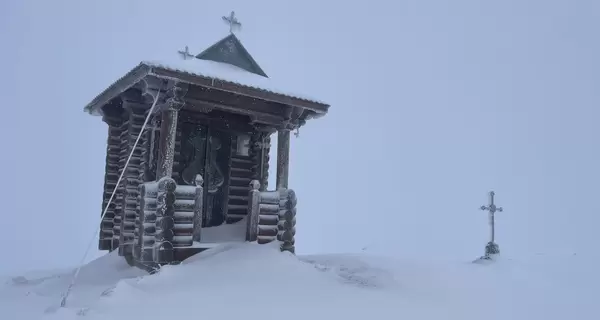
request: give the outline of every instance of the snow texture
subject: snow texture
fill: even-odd
[[[285,88],[283,84],[278,84],[270,78],[267,78],[251,73],[236,66],[224,63],[199,59],[191,59],[187,60],[174,58],[176,59],[164,60],[143,61],[141,64],[193,75],[233,83],[244,86],[300,99],[320,103],[324,103],[305,94],[295,92]]]
[[[201,243],[207,243],[234,242],[238,241],[241,242],[246,240],[246,231],[247,223],[245,218],[233,224],[224,224],[215,227],[201,228]]]
[[[190,258],[177,266],[167,266],[155,275],[145,275],[139,270],[128,267],[122,259],[113,253],[104,256],[83,267],[66,308],[58,308],[61,296],[69,282],[70,272],[53,272],[30,274],[6,279],[0,287],[0,313],[3,319],[121,319],[209,318],[214,319],[330,319],[455,319],[459,320],[480,319],[517,319],[537,320],[571,319],[575,315],[578,320],[599,319],[595,305],[596,289],[600,284],[594,265],[581,256],[537,256],[523,262],[500,257],[488,264],[417,261],[404,261],[358,254],[319,255],[299,257],[279,251],[278,244],[230,243],[220,245]]]

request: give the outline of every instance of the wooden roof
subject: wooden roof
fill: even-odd
[[[255,78],[270,80],[270,79],[244,72],[255,77],[238,77],[239,70],[231,70],[232,66],[217,62],[195,59],[194,63],[200,64],[199,68],[190,68],[187,61],[182,61],[178,63],[150,62],[142,62],[108,87],[85,106],[84,110],[93,115],[102,115],[101,108],[112,100],[148,77],[180,82],[257,99],[264,101],[279,103],[287,106],[300,108],[314,112],[314,117],[318,117],[327,113],[329,105],[323,102],[296,94],[290,94],[268,83],[259,81]]]

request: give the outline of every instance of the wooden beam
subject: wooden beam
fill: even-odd
[[[285,121],[282,117],[272,114],[231,106],[225,104],[213,102],[190,98],[186,98],[186,102],[191,105],[190,109],[205,113],[209,112],[216,109],[238,114],[249,116],[252,122],[261,123],[275,126],[280,125]]]
[[[188,85],[179,83],[168,89],[171,97],[167,99],[166,108],[161,113],[161,126],[159,140],[159,153],[157,171],[157,181],[164,177],[171,177],[173,172],[173,165],[175,150],[175,142],[179,110],[181,110],[185,103],[183,99],[188,89]]]
[[[179,117],[183,122],[191,122],[209,126],[217,130],[230,131],[237,133],[246,133],[256,131],[256,125],[251,124],[249,118],[244,121],[243,119],[232,118],[230,114],[226,114],[228,117],[220,117],[213,114],[207,114],[195,111],[188,103],[180,112]]]
[[[279,130],[278,133],[277,160],[277,169],[276,184],[277,190],[282,189],[288,189],[289,163],[290,134],[290,130]]]
[[[159,67],[153,67],[150,74],[167,79],[176,79],[185,82],[205,87],[251,97],[267,101],[277,102],[286,105],[312,110],[318,113],[327,113],[329,105],[322,103],[279,94],[262,89],[250,87],[222,80],[184,73]]]

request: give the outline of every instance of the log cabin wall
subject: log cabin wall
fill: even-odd
[[[99,250],[107,250],[112,251],[117,247],[113,245],[113,233],[116,204],[113,200],[107,210],[106,207],[113,191],[117,183],[119,175],[120,141],[122,119],[120,115],[115,116],[105,116],[103,120],[108,124],[108,132],[104,184],[101,216],[106,209],[106,214],[102,220],[99,237]]]
[[[244,135],[234,135],[232,139],[232,154],[230,184],[227,219],[227,223],[235,223],[245,218],[248,214],[248,204],[250,200],[250,183],[253,179],[259,181],[261,190],[266,190],[268,182],[269,156],[269,151],[270,137],[268,133],[262,132],[253,132],[248,134],[248,139],[247,143],[248,151],[247,155],[240,154],[237,149],[239,143],[246,144],[246,141],[240,141]]]
[[[252,145],[251,152],[253,159],[254,166],[253,169],[253,180],[258,180],[260,184],[260,191],[266,191],[268,187],[269,169],[270,153],[271,133],[265,132],[255,132],[252,136]]]
[[[143,244],[145,235],[144,228],[150,228],[145,219],[143,211],[144,205],[144,183],[155,183],[156,173],[156,166],[158,138],[160,123],[160,117],[156,116],[152,116],[147,125],[145,131],[140,138],[138,145],[142,148],[140,162],[139,181],[144,182],[138,185],[138,192],[139,196],[136,202],[136,215],[134,223],[134,231],[133,256],[140,261],[145,261],[148,255],[148,250],[142,256],[142,249],[147,249]],[[149,109],[144,112],[144,118],[148,116]],[[151,252],[150,257],[151,260]]]
[[[118,187],[115,198],[116,208],[113,231],[114,233],[113,237],[118,237],[119,251],[119,255],[131,255],[133,246],[136,215],[136,209],[139,193],[139,185],[144,181],[139,179],[144,177],[144,158],[147,141],[147,135],[142,135],[133,153],[121,182]],[[147,112],[147,106],[143,104],[129,103],[124,102],[125,110],[123,120],[121,127],[121,145],[119,159],[119,174],[121,174],[144,123]]]
[[[247,216],[249,196],[249,185],[254,175],[253,170],[254,166],[253,159],[250,153],[238,152],[241,147],[237,147],[241,144],[251,144],[250,135],[245,136],[236,134],[232,136],[231,158],[230,165],[230,184],[228,192],[227,213],[227,217],[226,222],[230,224],[238,222]]]
[[[155,243],[156,227],[156,206],[158,186],[158,182],[147,182],[140,185],[140,196],[137,207],[136,226],[134,233],[135,239],[133,257],[143,266],[149,266],[154,262],[153,255],[153,248]]]
[[[213,220],[213,224],[230,223],[238,222],[248,215],[249,184],[253,179],[261,182],[261,190],[265,190],[268,182],[270,133],[260,132],[248,123],[250,119],[222,112],[205,113],[182,110],[178,121],[172,178],[179,184],[183,184],[180,175],[185,163],[182,153],[182,123],[187,122],[201,124],[230,134],[230,141],[224,144],[230,151],[226,166],[223,192],[227,193],[223,200],[223,218]],[[99,245],[99,250],[113,250],[119,248],[120,255],[131,255],[135,234],[139,240],[142,232],[144,215],[139,213],[140,198],[140,183],[155,181],[158,155],[158,143],[160,135],[160,117],[154,116],[147,125],[146,130],[142,135],[109,209],[102,222]],[[105,116],[105,122],[109,124],[109,132],[106,161],[105,184],[103,196],[103,210],[104,210],[143,124],[149,110],[146,104],[125,101],[117,107],[112,107],[111,117]],[[182,210],[186,217],[176,217],[177,230],[185,233],[186,242],[175,246],[187,246],[188,230],[190,210]],[[242,136],[247,137],[247,155],[238,154],[238,139]]]
[[[232,136],[232,141],[229,182],[226,223],[230,224],[238,222],[248,216],[248,206],[250,198],[250,182],[257,179],[261,184],[261,190],[266,187],[268,182],[269,156],[269,150],[270,136],[265,132],[255,132],[245,133],[234,133]],[[241,145],[246,145],[248,149],[248,153],[240,153]]]

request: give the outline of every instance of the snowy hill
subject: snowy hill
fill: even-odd
[[[191,258],[179,266],[164,267],[158,274],[149,275],[130,267],[117,255],[108,254],[84,266],[66,308],[57,308],[62,294],[68,285],[71,272],[60,271],[42,272],[4,279],[0,291],[0,314],[6,319],[129,319],[166,319],[176,317],[211,319],[374,319],[546,319],[598,319],[598,312],[592,308],[595,295],[600,282],[593,265],[578,255],[557,257],[537,256],[525,262],[501,258],[492,264],[452,263],[435,263],[428,261],[404,261],[358,254],[296,256],[279,252],[275,246],[244,243],[217,247]]]

